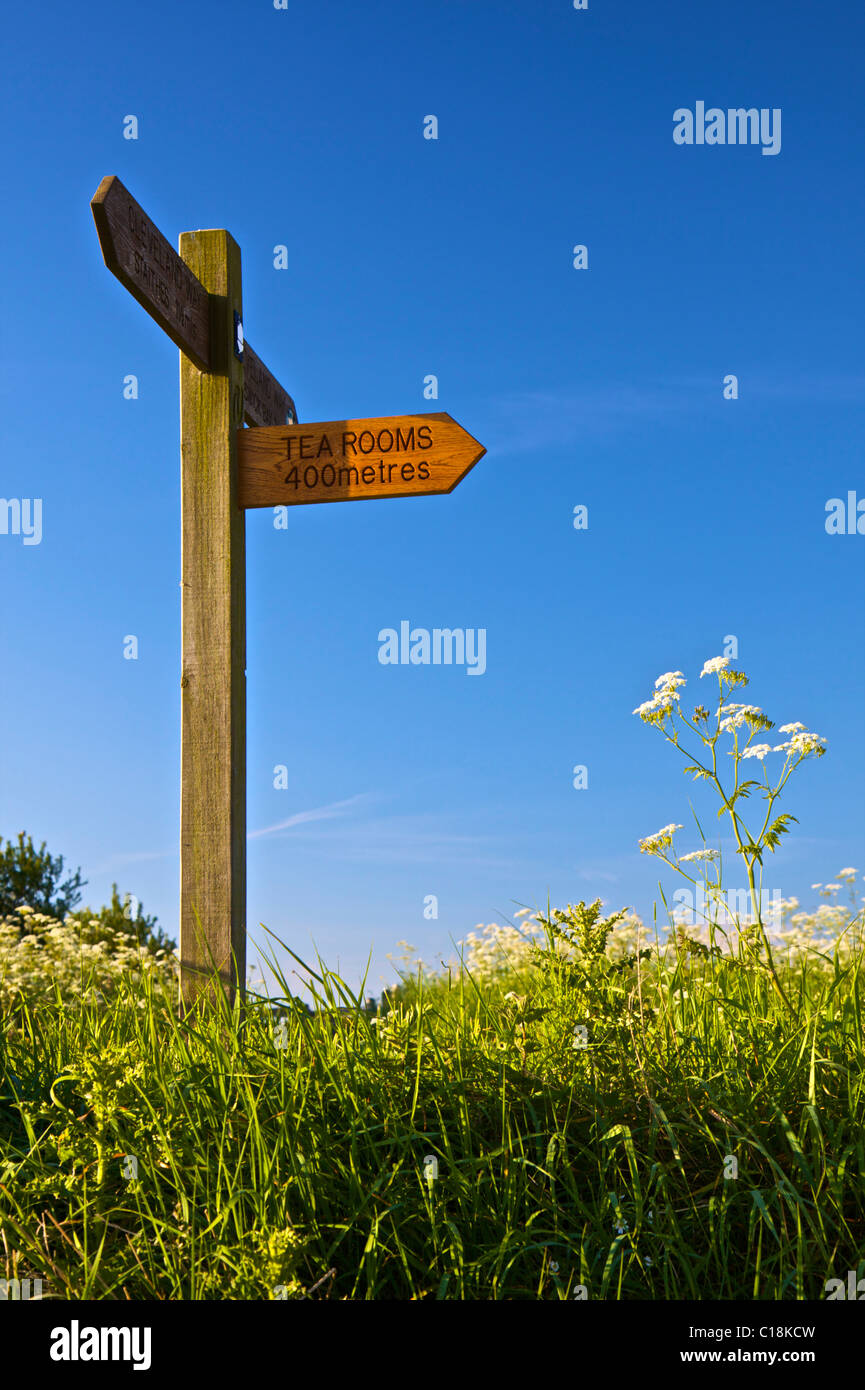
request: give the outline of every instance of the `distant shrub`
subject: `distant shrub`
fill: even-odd
[[[20,831],[16,843],[9,839],[3,849],[3,840],[0,836],[0,917],[13,914],[20,905],[30,906],[35,911],[53,916],[61,920],[78,905],[81,899],[80,889],[87,881],[81,879],[80,869],[63,881],[64,860],[62,856],[51,856],[44,841],[38,849],[34,846],[31,836]]]
[[[80,869],[64,879],[64,858],[49,854],[45,841],[37,850],[30,835],[20,832],[16,842],[0,840],[0,919],[7,918],[16,923],[22,935],[25,922],[16,914],[21,906],[62,923],[70,915],[86,929],[86,939],[91,942],[102,940],[111,951],[115,943],[134,943],[152,953],[173,951],[177,944],[159,928],[155,916],[145,915],[138,900],[127,894],[121,899],[117,884],[113,884],[111,903],[96,910],[90,907],[77,908],[82,896],[80,889],[88,882],[82,879]]]
[[[116,882],[112,887],[111,903],[96,911],[89,908],[79,910],[70,915],[86,929],[87,940],[91,942],[102,941],[113,951],[116,944],[139,946],[154,955],[161,951],[168,954],[174,951],[177,943],[159,928],[156,917],[144,914],[141,903],[127,895],[121,900]]]

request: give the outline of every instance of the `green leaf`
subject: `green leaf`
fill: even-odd
[[[753,779],[745,782],[725,801],[722,807],[718,812],[719,819],[726,811],[731,811],[739,797],[743,797],[747,798],[750,794],[750,788],[761,785]]]
[[[798,823],[797,818],[790,813],[785,812],[780,814],[765,831],[763,838],[765,844],[771,851],[775,851],[782,835],[790,832],[788,822]]]

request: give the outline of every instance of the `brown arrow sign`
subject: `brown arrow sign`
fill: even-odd
[[[204,287],[117,177],[105,176],[90,203],[105,264],[200,371],[208,371],[212,365],[210,337],[210,296]],[[298,420],[294,402],[247,342],[243,349],[244,385],[244,420],[255,426],[281,425]]]
[[[297,425],[286,428],[252,428],[238,431],[238,498],[241,507],[248,508],[450,493],[484,454],[485,448],[445,412]]]
[[[209,294],[117,177],[106,176],[90,203],[105,264],[178,346],[203,371],[210,367],[210,315]]]

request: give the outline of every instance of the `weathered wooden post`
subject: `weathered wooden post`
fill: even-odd
[[[203,373],[184,352],[180,360],[182,556],[182,596],[180,913],[181,985],[184,1001],[190,1005],[216,972],[228,999],[244,987],[246,966],[246,789],[245,514],[237,502],[237,431],[243,424],[241,250],[226,230],[186,232],[180,236],[180,256],[210,296],[210,367]]]

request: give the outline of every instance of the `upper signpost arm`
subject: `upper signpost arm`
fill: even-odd
[[[210,295],[205,287],[115,175],[104,177],[90,203],[105,264],[200,371],[213,371]],[[294,424],[298,418],[293,400],[246,342],[243,356],[244,420],[255,427]]]
[[[109,176],[102,180],[90,203],[105,264],[183,352],[204,372],[210,369],[211,361],[209,296],[208,292],[117,177]]]

